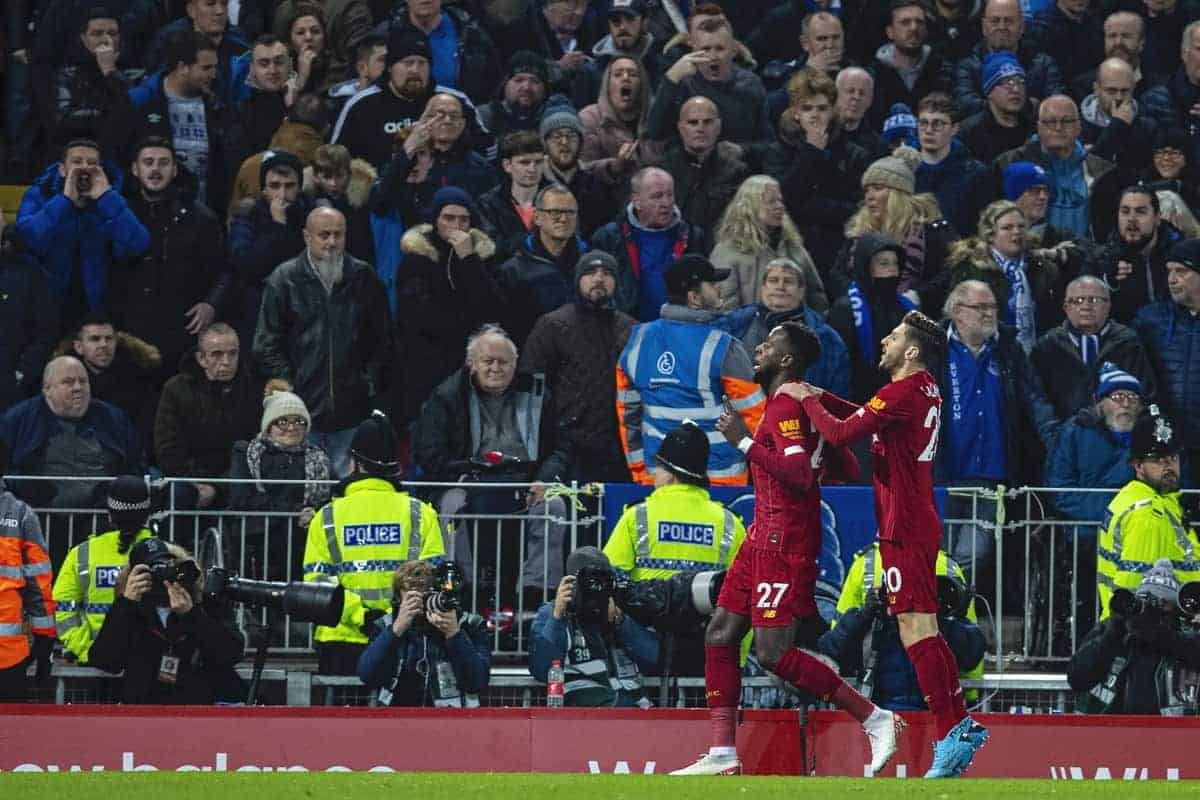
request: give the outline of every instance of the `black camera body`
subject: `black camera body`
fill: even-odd
[[[460,591],[463,584],[462,569],[453,561],[444,561],[436,568],[433,588],[424,593],[422,603],[427,614],[434,613],[456,612],[462,609]]]
[[[579,568],[574,585],[574,597],[568,605],[568,613],[584,620],[595,621],[606,617],[610,598],[613,596],[615,581],[613,572],[609,569],[593,566],[586,566]]]
[[[1169,604],[1161,598],[1147,594],[1136,594],[1128,589],[1116,588],[1113,592],[1110,601],[1110,611],[1115,615],[1125,617],[1139,617],[1154,613],[1162,614],[1170,610]]]
[[[201,571],[194,561],[188,560],[164,560],[154,561],[147,565],[153,581],[153,587],[155,591],[165,591],[167,582],[179,584],[189,589],[194,586],[201,576]]]

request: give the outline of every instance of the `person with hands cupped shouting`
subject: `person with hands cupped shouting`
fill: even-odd
[[[244,652],[243,636],[207,611],[199,601],[203,580],[197,564],[184,549],[151,536],[137,543],[130,552],[129,562],[118,575],[116,599],[89,651],[89,664],[111,672],[125,671],[121,702],[129,704],[202,705],[244,697],[244,688],[234,669]]]
[[[431,561],[411,560],[398,567],[393,578],[394,595],[391,613],[384,616],[370,612],[366,626],[372,641],[358,659],[357,673],[364,684],[379,691],[380,704],[394,706],[479,707],[478,693],[487,688],[491,659],[490,635],[481,616],[462,611],[458,598],[460,583],[458,566],[449,560],[436,567]]]

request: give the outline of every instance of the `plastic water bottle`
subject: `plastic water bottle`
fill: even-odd
[[[564,704],[564,673],[560,660],[553,660],[547,675],[547,699],[546,704],[548,708],[562,708]]]

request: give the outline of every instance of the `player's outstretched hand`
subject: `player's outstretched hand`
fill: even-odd
[[[813,396],[819,397],[822,392],[822,390],[805,382],[794,382],[790,381],[785,383],[777,390],[776,395],[784,395],[792,398],[798,401],[802,401],[808,397]]]

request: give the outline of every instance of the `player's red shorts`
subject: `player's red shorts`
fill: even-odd
[[[892,615],[909,612],[926,613],[936,613],[938,608],[936,580],[936,563],[939,545],[937,541],[925,542],[917,539],[902,542],[880,541],[880,551],[883,569],[883,579],[888,591],[888,612]]]
[[[747,545],[740,549],[723,582],[718,601],[718,606],[741,616],[751,616],[752,627],[776,627],[791,626],[793,618],[812,617],[818,613],[815,603],[815,585],[819,572],[816,559],[799,554],[758,549]]]

